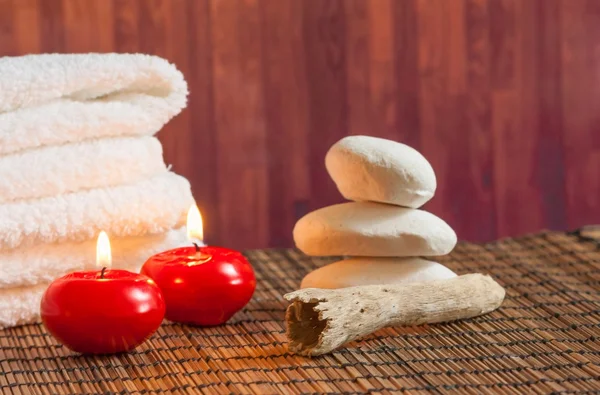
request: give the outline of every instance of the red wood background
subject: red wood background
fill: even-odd
[[[126,0],[0,0],[0,55],[48,52],[143,52],[163,56],[179,66],[191,86],[190,107],[160,133],[168,163],[191,180],[196,198],[204,213],[209,242],[240,248],[292,245],[291,230],[296,219],[307,211],[342,200],[322,165],[327,147],[346,134],[368,134],[402,141],[422,151],[438,173],[439,192],[426,207],[449,222],[462,239],[486,240],[548,228],[567,229],[600,221],[600,0]]]

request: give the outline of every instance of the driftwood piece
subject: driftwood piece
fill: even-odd
[[[348,342],[387,326],[409,326],[430,323],[446,322],[478,316],[493,311],[501,305],[505,295],[505,290],[489,276],[480,274],[469,274],[453,278],[428,282],[400,285],[374,285],[337,289],[303,289],[284,295],[286,299],[292,302],[286,313],[287,334],[290,351],[309,356],[325,354]]]

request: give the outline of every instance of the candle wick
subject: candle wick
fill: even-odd
[[[105,272],[107,268],[108,267],[104,267],[101,269],[100,278],[103,279],[104,279]]]
[[[193,244],[197,253],[198,252],[200,251],[200,248],[198,244],[194,242]]]

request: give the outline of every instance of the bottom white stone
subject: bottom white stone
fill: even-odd
[[[304,277],[300,288],[311,288],[332,289],[366,285],[402,284],[447,279],[457,276],[454,272],[439,263],[419,258],[376,258],[363,257],[359,258],[352,258],[332,263],[313,271]]]

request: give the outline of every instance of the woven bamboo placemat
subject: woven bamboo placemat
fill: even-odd
[[[412,328],[388,328],[347,346],[330,355],[312,359],[295,356],[287,352],[283,321],[286,305],[281,295],[296,288],[307,272],[332,260],[306,257],[294,250],[266,250],[247,252],[257,273],[258,287],[253,301],[227,325],[213,328],[198,328],[166,322],[152,338],[132,353],[114,356],[83,357],[72,353],[54,341],[39,324],[0,331],[0,391],[5,394],[70,393],[158,393],[338,393],[445,392],[451,390],[461,393],[591,393],[600,389],[600,228],[587,228],[571,233],[548,232],[481,245],[463,243],[441,261],[459,273],[484,272],[493,275],[508,291],[503,307],[489,315],[460,322]]]

